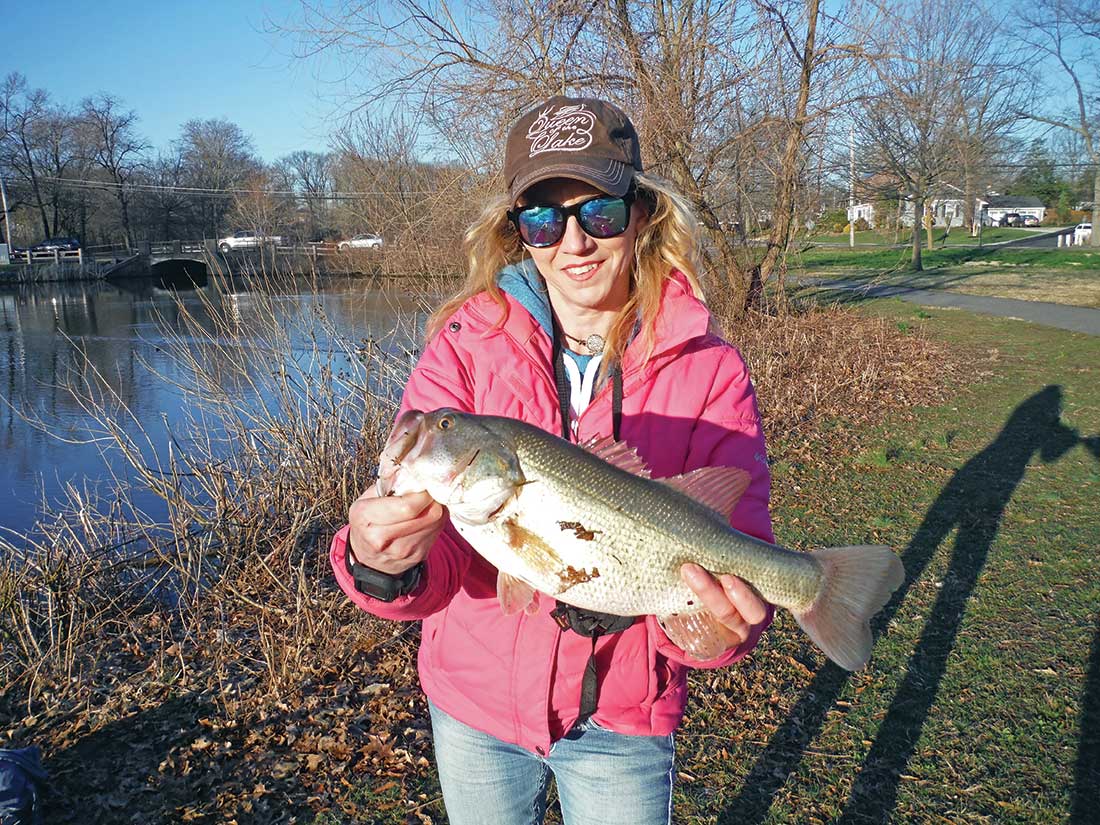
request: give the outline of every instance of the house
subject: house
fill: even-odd
[[[1046,208],[1040,199],[1032,196],[1006,195],[988,195],[975,201],[975,215],[984,215],[984,225],[995,225],[1007,214],[1014,213],[1024,216],[1033,215],[1041,221],[1045,215]],[[935,226],[963,227],[965,216],[965,200],[959,197],[935,197],[926,202],[932,213]],[[875,203],[862,203],[848,209],[848,220],[865,218],[872,227],[876,226]],[[913,204],[907,200],[903,205],[900,218],[902,225],[913,226]]]
[[[1015,213],[1024,216],[1032,215],[1042,221],[1045,215],[1046,207],[1039,198],[1032,196],[1008,195],[990,195],[977,200],[978,213],[982,215],[984,225],[997,225],[1004,216],[1011,213]]]
[[[935,224],[941,226],[948,226],[955,227],[963,225],[964,217],[964,201],[960,198],[934,198],[925,203],[931,208]],[[848,209],[848,220],[863,218],[874,228],[876,224],[876,211],[874,203],[860,203]],[[902,206],[900,220],[903,226],[913,226],[913,204],[909,201],[905,201]],[[889,209],[890,215],[896,214],[895,209]]]

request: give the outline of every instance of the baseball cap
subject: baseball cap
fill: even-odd
[[[534,184],[550,178],[562,177],[584,181],[617,198],[628,191],[636,173],[643,170],[637,131],[628,117],[615,105],[595,99],[554,96],[522,115],[509,132],[506,144],[504,170],[511,202],[515,203],[521,193]]]

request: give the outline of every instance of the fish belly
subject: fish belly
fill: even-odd
[[[674,535],[647,520],[573,495],[560,496],[552,484],[530,483],[489,523],[481,525],[455,524],[458,530],[482,556],[497,568],[566,603],[591,610],[620,615],[667,614],[698,611],[698,597],[680,580],[679,566],[687,560],[713,564],[716,560],[677,540]]]

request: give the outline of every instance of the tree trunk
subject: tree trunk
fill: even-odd
[[[799,175],[799,154],[803,144],[815,54],[814,49],[819,6],[819,0],[808,0],[806,37],[802,54],[799,93],[793,120],[788,134],[780,172],[780,177],[773,222],[763,259],[753,269],[750,284],[746,296],[746,310],[759,306],[763,293],[763,286],[774,273],[777,277],[778,289],[782,294],[785,271],[785,259],[793,227],[796,189]]]
[[[926,236],[926,247],[928,251],[934,250],[934,234],[933,230],[934,224],[934,217],[931,205],[928,203],[925,207],[925,212],[923,216],[923,220]]]
[[[964,200],[963,206],[964,224],[969,227],[970,237],[977,237],[978,233],[978,222],[976,218],[976,196],[973,190],[973,175],[967,170],[964,174],[964,190],[963,194]]]
[[[1094,190],[1092,216],[1092,230],[1090,240],[1090,246],[1095,248],[1100,246],[1100,164],[1097,164],[1094,171]]]
[[[134,244],[131,230],[127,199],[124,193],[123,187],[120,182],[118,190],[118,199],[120,204],[121,218],[126,243],[128,249],[132,249]]]
[[[912,253],[910,269],[914,271],[922,271],[921,248],[921,236],[919,223],[923,216],[924,212],[924,199],[923,195],[915,195],[913,202],[914,209],[913,216],[913,221],[911,241],[912,241]]]

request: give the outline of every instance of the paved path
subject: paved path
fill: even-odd
[[[893,297],[926,306],[960,309],[980,313],[1023,320],[1039,324],[1096,336],[1100,336],[1100,310],[1082,307],[927,290],[895,285],[874,285],[840,279],[810,278],[803,277],[798,282],[823,288],[851,291],[870,297]]]

